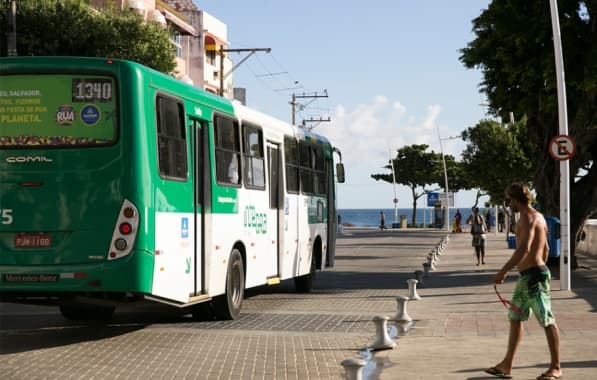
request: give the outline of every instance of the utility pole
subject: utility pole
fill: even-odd
[[[296,125],[296,109],[297,105],[303,109],[309,104],[318,98],[327,98],[328,96],[327,90],[324,90],[322,95],[316,92],[312,94],[306,94],[304,93],[299,95],[292,93],[292,99],[290,103],[292,107],[292,125]],[[323,119],[312,119],[303,121],[303,127],[305,122],[318,122],[331,121],[328,116],[327,120]],[[302,104],[297,103],[296,99],[307,99],[306,98],[313,99],[305,105],[300,105]]]
[[[16,38],[17,34],[16,27],[16,0],[6,0],[7,6],[8,4],[7,11],[7,56],[17,56],[17,43]]]
[[[228,49],[220,48],[220,84],[219,95],[222,96],[224,95],[224,79],[230,75],[233,71],[248,59],[252,55],[259,51],[263,51],[269,53],[271,52],[271,48],[257,48],[235,49]],[[239,62],[231,68],[228,72],[224,74],[224,54],[229,52],[238,52],[236,53],[248,52],[247,56],[246,56]]]
[[[450,208],[450,195],[448,182],[447,169],[443,150],[442,141],[447,140],[456,139],[461,136],[451,136],[447,138],[442,138],[439,129],[439,125],[436,120],[436,127],[440,146],[440,150],[443,164],[444,178],[445,184],[446,200],[447,206],[445,212],[445,219],[446,229],[448,233],[450,230],[450,222],[449,218]]]
[[[321,118],[323,117],[315,118],[304,119],[301,126],[306,129],[310,131],[315,128],[318,124],[322,122],[331,122],[331,118],[329,116],[326,118]],[[306,127],[306,123],[309,123],[307,122],[312,123],[319,123],[317,124],[310,127]]]

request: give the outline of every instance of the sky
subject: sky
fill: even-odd
[[[327,137],[341,152],[346,174],[346,182],[338,185],[338,208],[394,208],[394,184],[372,180],[371,173],[392,173],[384,167],[401,147],[414,144],[427,144],[430,150],[452,155],[459,161],[466,144],[459,138],[453,138],[485,117],[485,98],[478,90],[483,77],[479,70],[466,69],[459,60],[460,50],[475,38],[472,32],[472,20],[488,7],[490,0],[372,0],[367,2],[347,0],[304,0],[300,1],[260,0],[227,1],[223,0],[193,0],[199,8],[227,24],[229,49],[271,48],[271,53],[259,52],[250,57],[233,71],[234,87],[246,87],[248,106],[288,122],[292,120],[291,101],[293,93],[300,96],[317,94],[318,98],[300,98],[296,101],[303,106],[296,114],[297,124],[306,119],[330,119],[329,122],[307,123],[314,131]],[[409,186],[396,185],[398,208],[411,208],[413,200]],[[460,191],[455,196],[455,207],[468,208],[473,204],[475,191]],[[235,64],[245,57],[247,53],[230,53]],[[416,207],[426,207],[426,197],[421,197]],[[444,183],[432,188],[443,192]]]

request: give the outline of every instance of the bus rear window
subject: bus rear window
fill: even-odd
[[[2,75],[0,82],[0,148],[16,148],[95,146],[111,144],[117,136],[117,90],[115,80],[108,76],[76,74],[67,75],[47,74],[45,75]]]

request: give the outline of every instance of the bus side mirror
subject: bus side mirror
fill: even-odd
[[[337,182],[340,183],[344,183],[345,181],[345,175],[343,163],[337,163],[336,166],[336,172]]]

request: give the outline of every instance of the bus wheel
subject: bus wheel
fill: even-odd
[[[313,290],[316,273],[316,259],[314,253],[311,260],[310,271],[308,274],[299,277],[295,277],[294,282],[295,280],[295,287],[297,292],[302,293],[309,293]]]
[[[104,307],[84,305],[59,305],[60,311],[64,318],[75,321],[82,320],[88,321],[91,320],[106,321],[110,320],[115,310],[115,307]]]
[[[244,297],[244,285],[245,281],[244,272],[244,266],[242,256],[238,249],[233,249],[230,255],[227,272],[226,281],[226,291],[224,295],[219,296],[214,298],[214,312],[219,319],[224,319],[231,320],[235,319],[240,315],[242,302]]]

